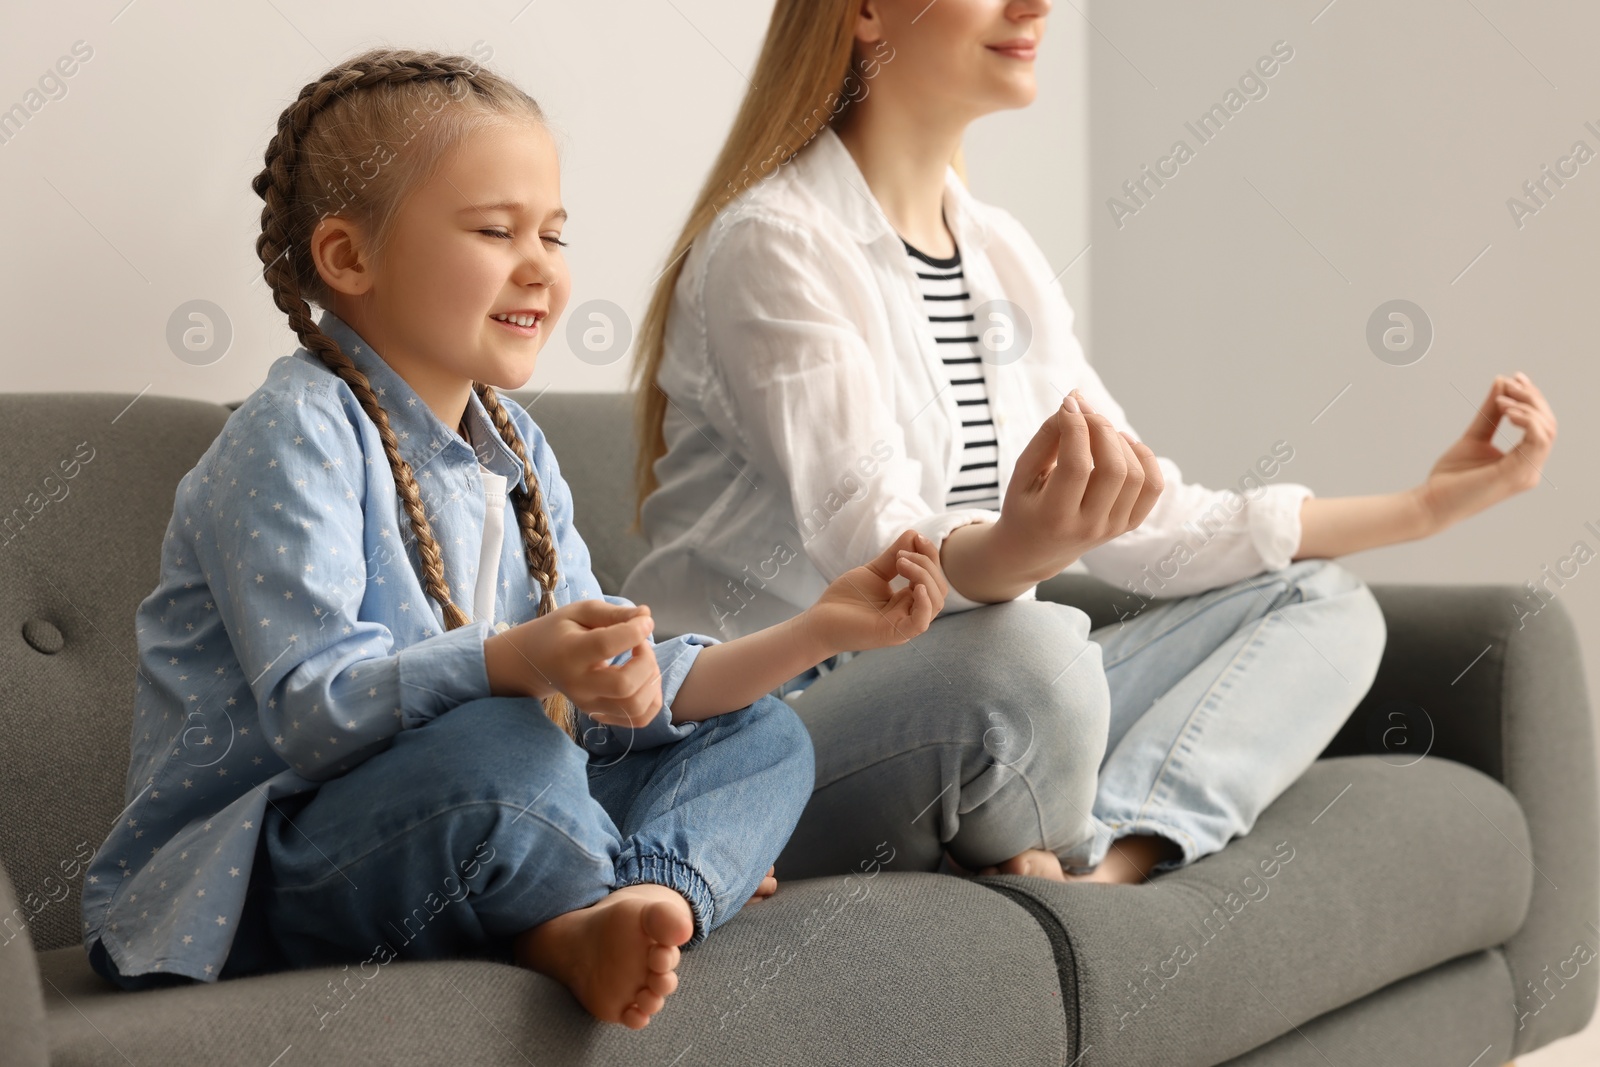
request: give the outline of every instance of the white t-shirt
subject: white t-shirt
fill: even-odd
[[[495,621],[496,588],[504,536],[508,481],[505,476],[494,473],[480,462],[479,471],[485,505],[485,518],[471,614],[472,621],[483,621],[493,624],[494,631],[499,632],[509,629],[509,624]],[[461,431],[469,444],[473,443],[470,432]]]

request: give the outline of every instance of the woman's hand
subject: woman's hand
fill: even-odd
[[[1164,479],[1152,449],[1116,428],[1109,418],[1092,410],[1076,388],[1036,433],[1019,458],[1007,487],[995,533],[1003,558],[1014,560],[1018,571],[1038,582],[1054,575],[1091,549],[1142,524],[1164,489]]]
[[[906,530],[876,559],[840,575],[801,617],[801,623],[816,637],[817,647],[836,651],[859,651],[902,644],[923,633],[943,607],[948,587],[932,541],[914,530]],[[899,576],[910,583],[896,590],[890,584]]]
[[[1557,420],[1540,390],[1521,371],[1514,377],[1496,376],[1484,406],[1460,439],[1436,462],[1419,494],[1437,529],[1442,529],[1507,498],[1537,485],[1557,433]],[[1523,440],[1508,452],[1502,452],[1491,443],[1502,415],[1524,431]]]
[[[621,606],[597,599],[576,601],[485,640],[492,692],[512,692],[542,698],[559,691],[599,724],[638,727],[651,722],[663,704],[659,667],[648,639],[654,625],[648,606]],[[633,656],[615,667],[610,661],[630,649]]]

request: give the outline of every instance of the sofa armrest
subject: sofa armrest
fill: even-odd
[[[1516,1054],[1583,1030],[1593,1013],[1600,984],[1600,813],[1594,726],[1576,630],[1563,602],[1553,600],[1534,613],[1523,589],[1508,585],[1377,584],[1371,587],[1385,615],[1388,637],[1380,669],[1368,693],[1322,757],[1375,754],[1401,773],[1420,758],[1443,758],[1469,765],[1501,782],[1520,803],[1532,840],[1533,894],[1524,926],[1502,946],[1515,1000],[1506,1007],[1516,1017]],[[1040,585],[1039,598],[1077,605],[1096,629],[1141,606],[1132,595],[1088,575],[1063,574]]]
[[[1370,691],[1324,755],[1376,753],[1400,772],[1418,758],[1443,758],[1465,763],[1500,781],[1519,801],[1530,833],[1533,894],[1526,922],[1502,947],[1512,983],[1518,1055],[1584,1029],[1592,1015],[1600,987],[1600,804],[1597,798],[1595,733],[1578,638],[1569,612],[1558,599],[1530,616],[1525,591],[1512,585],[1373,585],[1389,631],[1384,658]]]
[[[22,1067],[49,1067],[48,1043],[40,977],[28,927],[28,912],[19,906],[8,875],[0,865],[0,1049],[4,1049],[4,1062]]]

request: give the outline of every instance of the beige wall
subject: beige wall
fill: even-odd
[[[0,45],[0,108],[11,106],[79,39],[94,51],[66,82],[66,96],[46,103],[0,151],[0,238],[7,252],[0,306],[9,330],[0,389],[109,389],[225,399],[241,398],[259,384],[270,361],[294,349],[293,337],[261,284],[254,246],[262,203],[249,188],[280,113],[305,83],[359,49],[386,44],[468,53],[481,41],[492,67],[512,77],[541,102],[559,131],[574,307],[590,299],[611,300],[637,318],[667,246],[731,120],[761,40],[771,5],[723,0],[636,0],[623,18],[597,18],[595,6],[575,0],[488,0],[472,4],[352,2],[329,4],[297,0],[219,4],[188,0],[140,0],[116,15],[124,0],[92,5],[24,5],[11,0]],[[214,364],[192,367],[169,352],[164,332],[172,310],[196,297],[222,306],[236,330],[232,348]],[[560,323],[531,384],[566,390],[623,388],[625,363],[593,366],[573,357]]]
[[[1581,141],[1600,153],[1600,72],[1590,48],[1600,31],[1600,10],[1591,4],[1476,0],[1338,1],[1182,0],[1133,4],[1101,0],[1090,7],[1091,199],[1094,326],[1085,346],[1137,429],[1194,481],[1229,486],[1280,438],[1296,451],[1278,479],[1305,483],[1324,496],[1385,493],[1415,485],[1467,426],[1496,373],[1527,372],[1550,398],[1562,425],[1541,485],[1433,538],[1344,557],[1369,582],[1516,583],[1541,579],[1581,541],[1600,554],[1600,499],[1593,406],[1600,392],[1594,337],[1600,227],[1600,157],[1586,164],[1518,227],[1506,202]],[[1377,359],[1365,338],[1368,316],[1396,297],[1415,301],[1434,323],[1433,346],[1420,361],[1401,367]],[[1280,40],[1294,53],[1205,145],[1188,128]],[[1592,679],[1600,662],[1600,564],[1597,559],[1556,591],[1581,628]],[[1155,167],[1181,138],[1195,154],[1131,216],[1108,207],[1145,166]],[[1081,18],[1063,3],[1055,22]],[[1520,432],[1501,429],[1502,446]]]
[[[9,390],[103,389],[236,400],[254,389],[272,360],[294,348],[294,339],[260,283],[254,248],[262,202],[249,190],[280,112],[306,82],[353,52],[382,43],[481,54],[540,100],[559,130],[574,289],[569,311],[545,350],[530,387],[573,390],[625,388],[625,360],[599,366],[578,360],[567,344],[566,327],[586,300],[611,300],[637,323],[671,240],[727,131],[759,49],[772,4],[740,0],[631,0],[624,17],[598,19],[595,6],[573,0],[493,0],[472,4],[313,3],[303,0],[221,5],[185,0],[87,5],[20,5],[13,0],[0,47],[0,109],[18,102],[80,40],[91,58],[66,63],[73,71],[9,141],[0,144],[0,240],[6,250],[0,308],[8,329],[0,387]],[[980,185],[1034,225],[1046,250],[1069,259],[1087,243],[1084,192],[1082,29],[1065,20],[1045,50],[1047,98],[1036,108],[995,117],[973,133],[971,172]],[[171,312],[193,298],[220,305],[235,330],[231,347],[221,360],[199,367],[174,357],[164,336]],[[1085,260],[1063,278],[1075,302],[1084,298]]]

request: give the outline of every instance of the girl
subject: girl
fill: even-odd
[[[157,586],[137,612],[140,662],[126,808],[101,850],[83,899],[86,947],[97,971],[125,988],[319,964],[469,954],[512,960],[560,979],[596,1018],[642,1028],[675,988],[678,954],[777,884],[769,874],[814,782],[810,741],[790,708],[766,694],[785,678],[841,651],[903,642],[925,630],[945,595],[931,543],[912,532],[829,587],[795,620],[734,642],[692,634],[655,644],[649,610],[599,592],[557,463],[536,423],[495,391],[523,386],[568,298],[557,153],[537,104],[513,85],[461,57],[380,49],[354,58],[306,86],[282,116],[253,189],[265,200],[258,251],[275,298],[303,346],[278,362],[179,486]]]
[[[1323,750],[1369,688],[1385,645],[1385,623],[1369,589],[1328,558],[1428,535],[1537,483],[1557,428],[1548,404],[1525,376],[1495,378],[1483,414],[1412,491],[1318,500],[1306,485],[1255,480],[1246,496],[1184,482],[1177,464],[1146,447],[1081,351],[1053,267],[1014,217],[974,199],[951,167],[967,124],[987,113],[1029,104],[1049,0],[778,0],[750,90],[662,275],[638,344],[641,521],[653,549],[624,584],[624,595],[651,603],[666,630],[740,634],[800,612],[811,589],[878,552],[906,525],[935,541],[952,589],[944,613],[915,647],[835,659],[786,685],[816,745],[817,789],[777,866],[786,877],[842,870],[865,843],[891,836],[900,854],[935,867],[943,847],[960,867],[1011,871],[1132,883],[1216,851],[1254,820]],[[1078,608],[1035,601],[1035,584],[1079,560],[1088,572],[1135,593],[1138,607],[1093,634]],[[795,544],[801,559],[773,576],[736,615],[726,610],[725,584],[775,538]],[[1520,447],[1504,455],[1489,443],[1502,414],[1526,432]],[[846,488],[838,480],[864,455],[874,463]],[[1282,452],[1263,459],[1262,477],[1275,476]]]

